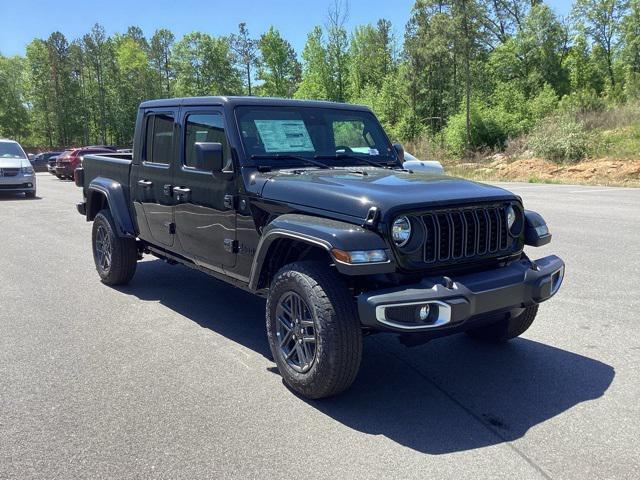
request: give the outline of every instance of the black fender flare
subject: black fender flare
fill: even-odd
[[[525,240],[525,244],[530,246],[539,247],[547,244],[551,242],[552,236],[543,217],[537,212],[529,210],[524,210],[525,223],[524,230]]]
[[[253,259],[249,283],[249,287],[253,290],[257,289],[264,264],[269,254],[270,248],[277,239],[290,239],[307,243],[325,250],[331,256],[331,250],[335,248],[346,251],[363,250],[376,250],[381,249],[386,251],[389,261],[377,264],[352,265],[339,262],[334,262],[339,272],[348,275],[364,275],[394,272],[396,267],[390,247],[380,234],[357,225],[337,220],[301,214],[284,214],[273,220],[264,228]]]
[[[92,180],[87,188],[87,220],[92,220],[97,212],[92,206],[92,202],[96,199],[98,195],[103,195],[106,199],[107,203],[115,224],[118,235],[122,237],[135,238],[136,232],[130,211],[127,205],[127,198],[123,188],[120,183],[110,179],[102,177],[97,177]]]

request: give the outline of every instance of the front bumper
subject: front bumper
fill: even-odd
[[[427,277],[417,284],[363,293],[357,297],[359,317],[363,325],[375,330],[405,332],[432,332],[444,335],[468,329],[491,317],[518,313],[522,308],[548,300],[558,291],[564,277],[564,261],[553,255],[532,262],[525,258],[508,266],[488,271],[459,276],[449,279],[445,277]],[[420,308],[430,313],[425,320],[420,320]]]
[[[35,175],[27,175],[19,174],[15,176],[4,176],[0,177],[0,192],[22,192],[35,191],[36,187],[36,179]]]

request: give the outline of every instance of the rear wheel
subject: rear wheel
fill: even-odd
[[[138,257],[135,239],[119,237],[116,233],[115,225],[109,209],[103,209],[95,216],[92,233],[93,253],[95,265],[103,283],[110,285],[119,285],[128,283],[135,273]]]
[[[495,343],[502,343],[519,336],[529,328],[535,319],[538,311],[538,304],[525,308],[519,315],[494,323],[465,332],[470,336],[479,340]]]
[[[359,369],[362,351],[362,335],[354,301],[340,276],[324,264],[313,262],[300,262],[287,265],[277,273],[270,289],[266,311],[267,331],[271,352],[286,385],[304,397],[315,399],[336,395],[349,387],[354,380]]]

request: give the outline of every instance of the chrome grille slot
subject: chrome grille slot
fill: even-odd
[[[20,171],[20,168],[4,168],[0,169],[0,176],[8,177],[12,177],[17,176]]]
[[[422,250],[424,263],[433,265],[471,260],[475,258],[499,256],[510,252],[514,246],[514,239],[508,234],[506,215],[507,204],[470,207],[455,209],[438,210],[420,215],[426,229],[425,243]]]

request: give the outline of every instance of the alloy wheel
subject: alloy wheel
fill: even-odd
[[[111,265],[112,255],[110,238],[107,229],[101,224],[97,229],[96,234],[96,241],[95,239],[96,249],[97,263],[100,268],[105,271],[108,271]]]
[[[280,353],[289,366],[299,373],[306,373],[312,367],[316,354],[317,338],[315,324],[311,310],[301,296],[294,292],[289,291],[282,295],[276,307],[276,334]]]

